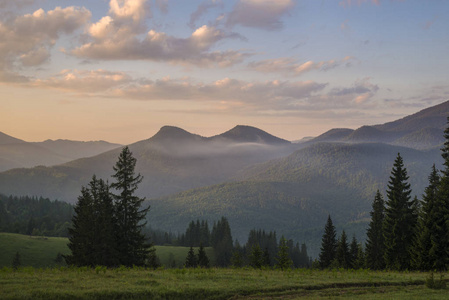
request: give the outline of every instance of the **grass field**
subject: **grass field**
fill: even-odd
[[[60,263],[54,262],[58,253],[65,254],[69,254],[70,250],[67,246],[68,238],[41,237],[7,233],[0,233],[0,267],[8,267],[12,266],[13,258],[17,250],[19,252],[22,266],[31,266],[36,268],[40,268],[60,266]],[[157,255],[164,266],[171,267],[182,267],[185,262],[189,247],[159,246],[155,246]],[[214,262],[214,253],[212,248],[206,248],[206,252],[211,262]],[[199,251],[195,249],[195,254]]]
[[[64,268],[44,269],[24,268],[14,271],[10,268],[2,268],[0,272],[0,299],[7,299],[201,299],[267,299],[279,298],[292,299],[304,297],[315,299],[332,299],[336,298],[367,299],[447,299],[449,294],[447,290],[432,290],[423,285],[428,274],[424,273],[408,273],[363,271],[348,271],[336,270],[324,271],[308,269],[301,269],[290,271],[245,269],[165,269],[151,270],[122,268],[116,269]]]

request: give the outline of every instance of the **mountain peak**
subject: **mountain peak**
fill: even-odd
[[[212,137],[212,139],[225,139],[230,140],[236,142],[256,143],[275,144],[290,144],[290,142],[286,140],[276,137],[258,128],[246,125],[238,125],[230,130],[222,134]]]
[[[164,126],[150,139],[153,140],[159,141],[168,140],[181,140],[190,139],[203,138],[198,135],[194,134],[193,134],[181,128],[174,126]]]

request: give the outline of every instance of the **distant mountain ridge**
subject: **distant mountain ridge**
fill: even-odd
[[[332,129],[313,139],[308,143],[325,142],[347,142],[351,143],[376,142],[408,147],[416,149],[430,149],[439,147],[444,141],[443,133],[449,113],[449,100],[438,105],[424,109],[416,113],[394,121],[383,124],[370,126],[363,126],[355,130],[349,129]]]
[[[226,181],[233,177],[243,168],[259,162],[263,162],[289,154],[295,149],[290,142],[275,137],[259,129],[249,126],[237,126],[224,134],[211,137],[203,137],[174,126],[163,126],[153,137],[129,145],[130,149],[138,160],[137,169],[144,177],[144,181],[140,190],[141,195],[149,198],[162,196],[192,188],[205,186]],[[87,184],[93,174],[108,178],[112,173],[112,167],[115,163],[120,152],[120,147],[92,157],[82,158],[51,167],[40,167],[29,169],[16,169],[0,173],[0,189],[9,194],[15,194],[24,193],[30,195],[39,195],[71,202],[75,202],[81,186]]]
[[[15,168],[33,167],[41,165],[46,166],[50,166],[64,163],[79,158],[92,156],[122,146],[118,144],[114,144],[103,141],[95,141],[85,142],[65,140],[48,140],[41,142],[28,142],[21,140],[0,132],[0,172]]]

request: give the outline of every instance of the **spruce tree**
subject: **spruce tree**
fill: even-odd
[[[74,215],[72,218],[72,227],[68,229],[69,233],[69,241],[68,246],[71,251],[70,255],[65,256],[66,263],[69,265],[80,266],[94,266],[92,255],[93,255],[94,251],[93,245],[95,237],[91,229],[94,212],[93,211],[93,200],[89,190],[82,186],[81,194],[78,198],[78,200],[74,208]]]
[[[323,234],[319,257],[319,263],[321,268],[328,268],[334,260],[336,254],[337,244],[336,235],[336,231],[329,214],[327,222],[324,229],[324,234]]]
[[[356,263],[357,261],[359,247],[358,249],[358,243],[356,238],[354,234],[349,249],[349,259],[350,257],[349,263],[349,267],[353,269],[357,269]]]
[[[134,194],[143,178],[140,174],[135,175],[135,171],[136,161],[128,147],[124,147],[115,166],[113,168],[116,173],[112,176],[116,181],[110,185],[119,193],[114,195],[117,226],[117,239],[120,264],[127,266],[140,266],[145,265],[149,256],[151,245],[146,243],[146,239],[141,231],[147,222],[144,222],[146,214],[150,207],[141,210],[142,204],[146,198],[140,198]]]
[[[444,160],[442,173],[438,187],[437,200],[435,206],[434,225],[434,235],[432,239],[433,244],[429,254],[430,260],[434,262],[432,268],[439,270],[449,270],[449,116],[447,119],[447,126],[444,132],[445,141],[442,150],[442,156]]]
[[[201,243],[198,252],[198,266],[205,268],[209,268],[209,259],[202,244]]]
[[[272,266],[271,265],[271,259],[268,247],[266,247],[263,253],[262,261],[262,265],[266,267]]]
[[[381,194],[378,190],[375,196],[372,206],[371,216],[371,220],[367,231],[366,252],[365,251],[367,267],[374,270],[380,270],[385,268],[384,251],[384,246],[383,225],[385,214],[385,206],[383,198]]]
[[[284,270],[289,269],[292,265],[293,263],[289,255],[289,248],[287,245],[287,240],[282,236],[279,243],[279,250],[277,256],[277,262],[276,267],[282,270]]]
[[[254,268],[261,268],[263,264],[263,253],[259,245],[257,244],[253,246],[251,252],[249,259],[250,261],[250,265]]]
[[[410,195],[411,193],[410,184],[406,181],[408,180],[407,171],[403,164],[403,160],[399,152],[393,167],[388,185],[386,206],[385,211],[385,218],[383,224],[383,230],[385,250],[384,257],[387,268],[391,269],[400,270],[409,269],[411,266],[411,261],[415,235],[416,223],[416,213],[414,210],[416,206]]]
[[[108,184],[101,179],[97,179],[95,174],[89,184],[89,189],[92,199],[92,203],[93,215],[91,221],[91,230],[93,234],[93,239],[92,243],[93,247],[93,258],[92,265],[100,265],[110,267],[117,266],[119,263],[117,248],[117,242],[115,234],[117,227],[114,211],[113,201]]]
[[[349,246],[347,241],[347,237],[345,231],[343,230],[339,240],[338,241],[335,258],[335,262],[336,266],[346,269],[350,267],[350,257]]]
[[[193,247],[190,247],[189,251],[186,258],[185,265],[186,268],[196,268],[198,264],[197,258],[194,252],[194,251]]]

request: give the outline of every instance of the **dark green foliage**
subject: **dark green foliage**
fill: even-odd
[[[276,235],[276,231],[265,232],[265,230],[260,230],[252,229],[248,235],[248,239],[246,245],[245,244],[246,249],[251,249],[258,244],[259,248],[264,250],[265,263],[270,262],[266,265],[270,266],[274,266],[272,261],[271,258],[277,255],[278,248]]]
[[[87,265],[91,266],[96,264],[92,257],[93,249],[93,245],[95,238],[92,233],[91,228],[91,221],[93,218],[93,200],[89,190],[87,188],[83,187],[81,191],[81,195],[78,197],[78,201],[74,209],[75,213],[72,219],[72,226],[69,230],[69,242],[68,246],[71,250],[71,254],[65,257],[67,265],[83,266]]]
[[[220,267],[226,267],[230,265],[231,261],[233,246],[233,241],[230,227],[228,221],[224,216],[218,222],[214,223],[211,234],[211,245],[215,251],[216,261],[216,265]]]
[[[19,252],[17,251],[14,256],[12,263],[12,267],[15,271],[16,270],[21,266],[21,260]]]
[[[357,260],[359,248],[357,240],[355,236],[353,236],[350,246],[349,251],[349,267],[354,269],[358,269],[357,264]]]
[[[68,247],[73,251],[71,255],[66,256],[67,265],[86,266],[84,265],[92,266],[101,265],[110,267],[119,265],[119,260],[117,250],[117,243],[115,233],[117,226],[114,215],[114,209],[112,199],[108,185],[104,181],[93,176],[88,188],[82,188],[81,195],[75,208],[75,215],[72,220],[74,226],[69,229],[70,236]]]
[[[343,231],[338,241],[335,258],[335,262],[332,264],[334,267],[338,267],[348,269],[351,265],[351,259],[350,255],[349,247],[346,234],[344,230]]]
[[[367,267],[374,270],[379,270],[384,269],[385,265],[384,254],[384,244],[383,225],[385,214],[385,206],[383,198],[381,194],[378,189],[372,205],[371,220],[367,231],[366,252],[366,259]]]
[[[268,267],[271,266],[271,260],[270,253],[268,249],[269,248],[265,248],[264,252],[263,250],[262,262],[262,266]]]
[[[331,264],[335,258],[337,248],[336,231],[331,218],[329,214],[324,230],[324,233],[322,237],[322,241],[320,250],[321,250],[319,257],[320,268],[328,268]]]
[[[388,184],[386,208],[385,209],[385,217],[383,225],[383,230],[385,250],[384,255],[386,267],[390,269],[399,270],[409,269],[411,266],[411,261],[414,242],[417,219],[416,202],[411,200],[411,191],[410,184],[407,182],[409,178],[401,156],[399,152],[392,169],[390,179]]]
[[[185,234],[179,237],[179,245],[184,246],[188,246],[199,247],[201,244],[206,247],[210,247],[210,231],[208,226],[208,222],[203,220],[200,223],[200,220],[195,221],[197,222],[191,221],[186,230]]]
[[[432,246],[429,252],[429,258],[433,263],[432,268],[439,270],[445,270],[449,269],[449,116],[447,119],[447,126],[444,132],[444,136],[445,140],[443,148],[441,149],[444,162],[444,166],[441,177],[439,182],[438,189],[433,217],[432,232]]]
[[[279,243],[279,250],[277,256],[277,262],[276,267],[282,270],[284,270],[289,269],[292,265],[293,263],[289,255],[289,248],[288,248],[286,239],[282,236]]]
[[[145,225],[145,217],[150,207],[141,210],[141,206],[145,199],[134,195],[139,185],[143,178],[140,174],[135,175],[135,169],[136,161],[128,147],[124,147],[119,156],[117,163],[113,168],[115,173],[112,177],[116,180],[110,185],[119,193],[114,195],[115,205],[115,215],[117,224],[116,233],[117,249],[119,253],[119,263],[126,266],[141,266],[145,265],[148,258],[150,245],[146,243],[146,239],[141,230]]]
[[[446,287],[446,280],[445,282],[443,273],[440,273],[440,279],[435,279],[434,274],[434,272],[431,272],[426,280],[426,284],[425,282],[426,287],[430,288],[431,289],[445,289]]]
[[[243,256],[240,251],[233,251],[231,261],[231,265],[236,268],[240,268],[244,266]]]
[[[202,244],[200,244],[200,247],[198,251],[198,265],[199,267],[208,268],[210,267],[210,264],[209,259]]]
[[[111,194],[108,184],[94,175],[88,187],[83,187],[75,208],[75,214],[72,220],[73,226],[69,230],[70,237],[68,246],[72,253],[66,257],[66,264],[80,266],[103,266],[112,267],[120,265],[129,266],[146,266],[155,267],[159,265],[154,249],[147,243],[145,237],[141,231],[145,224],[144,219],[149,207],[140,211],[140,206],[144,200],[134,195],[141,180],[141,175],[134,176],[134,170],[136,161],[126,146],[122,151],[114,169],[117,173],[113,176],[117,181],[111,185],[120,194],[116,195]]]
[[[433,165],[431,173],[429,176],[429,184],[424,193],[422,203],[422,208],[419,215],[416,248],[414,254],[414,265],[417,269],[424,270],[445,270],[447,264],[441,258],[448,254],[445,253],[445,244],[447,232],[445,221],[445,212],[447,208],[444,207],[444,203],[440,203],[438,195],[440,179],[437,171],[435,165]]]
[[[73,206],[67,203],[59,201],[53,201],[40,197],[15,197],[11,196],[7,197],[0,194],[0,231],[5,232],[33,235],[33,234],[47,236],[67,237],[69,224],[73,215]]]
[[[188,268],[196,268],[198,265],[198,263],[196,255],[195,255],[193,247],[190,247],[190,249],[187,255],[185,263],[185,267]]]
[[[357,257],[353,267],[355,269],[362,269],[366,268],[366,259],[362,244],[359,243],[358,246]]]
[[[249,264],[254,268],[261,268],[263,264],[263,253],[259,245],[257,244],[252,247],[251,253],[249,257]]]

